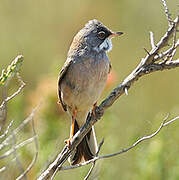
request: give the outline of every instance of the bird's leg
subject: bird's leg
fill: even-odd
[[[93,108],[91,114],[97,119],[99,119],[103,116],[104,112],[105,111],[99,112],[99,110],[96,114],[96,108],[98,108],[97,103],[97,101],[93,106]]]
[[[72,120],[70,134],[70,138],[65,140],[65,142],[70,148],[71,144],[71,140],[74,135],[75,125],[75,121],[77,112],[76,108],[73,112],[72,116]]]
[[[92,113],[95,117],[95,110],[97,106],[97,102],[93,105]]]

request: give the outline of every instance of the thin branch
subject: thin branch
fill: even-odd
[[[2,159],[6,158],[12,154],[13,152],[14,154],[14,151],[20,148],[21,148],[26,145],[33,142],[36,136],[34,136],[22,142],[17,145],[16,145],[12,148],[6,152],[2,155],[1,154],[0,159]],[[13,135],[12,136],[13,138]]]
[[[145,52],[149,55],[150,55],[149,51],[145,48],[144,47]]]
[[[154,58],[154,62],[155,61],[159,60],[163,58],[169,54],[170,54],[174,51],[179,47],[179,39],[178,39],[174,46],[171,47],[167,50],[166,51],[156,55]]]
[[[10,162],[9,161],[7,165],[0,168],[0,173],[5,172],[3,171],[7,170],[7,168],[9,168],[12,164],[12,162],[16,161],[16,158],[13,158]]]
[[[5,131],[1,136],[0,134],[0,139],[1,139],[7,136],[7,135],[9,131],[9,130],[13,124],[14,122],[14,120],[12,120],[7,127]]]
[[[162,122],[159,128],[153,133],[147,136],[145,136],[139,139],[134,143],[130,146],[121,150],[118,152],[109,154],[96,157],[90,160],[83,163],[78,164],[71,166],[69,166],[61,167],[60,170],[68,170],[81,167],[87,165],[96,161],[102,159],[113,157],[124,153],[132,149],[142,142],[150,139],[157,135],[162,129],[164,127],[169,125],[179,119],[179,116],[176,117],[167,122],[166,121],[168,118],[168,114],[166,118],[165,116],[165,118]]]
[[[37,136],[34,125],[34,121],[33,118],[38,107],[38,105],[25,120],[14,130],[13,129],[11,133],[0,145],[0,150],[1,150],[7,146],[10,145],[11,141],[13,142],[12,147],[12,148],[7,151],[2,155],[1,154],[0,159],[3,159],[8,157],[12,154],[14,154],[14,159],[10,161],[11,163],[16,160],[16,163],[19,168],[21,172],[21,174],[16,179],[20,180],[21,178],[27,179],[27,174],[31,169],[34,165],[37,159],[38,153],[38,145]],[[19,69],[22,64],[23,59],[23,55],[18,55],[12,62],[8,67],[6,70],[3,70],[0,76],[0,86],[3,86],[4,90],[4,97],[2,102],[0,106],[0,116],[4,123],[4,118],[6,121],[7,107],[7,102],[11,100],[15,97],[20,93],[21,93],[23,89],[25,86],[25,84],[18,72]],[[30,143],[34,141],[35,147],[35,153],[31,162],[29,166],[24,170],[24,169],[19,159],[17,154],[17,150]],[[31,120],[32,126],[33,137],[30,138],[18,144],[16,144],[16,136],[26,124],[30,122]],[[11,95],[12,96],[7,97],[7,90],[6,90],[8,83],[13,76],[16,75],[18,79],[18,81],[20,85],[17,91]],[[11,121],[4,133],[0,136],[0,140],[1,139],[7,136],[8,132],[14,121]],[[6,170],[9,165],[9,162],[8,164],[0,169],[0,173]]]
[[[37,107],[33,109],[31,113],[15,130],[13,130],[13,132],[15,135],[19,133],[21,130],[22,129],[23,129],[25,125],[29,123],[33,118],[39,106],[39,104]],[[13,138],[12,134],[8,136],[0,145],[0,149],[1,151],[4,147],[8,146],[12,138]]]
[[[154,39],[154,35],[152,31],[150,31],[150,39],[151,47],[153,50],[156,46],[155,45]]]
[[[26,175],[32,168],[36,162],[38,155],[39,150],[37,136],[35,129],[34,123],[34,119],[32,119],[32,129],[34,137],[35,151],[34,157],[33,158],[30,164],[26,169],[20,176],[15,179],[18,180],[19,180],[26,176]]]
[[[6,103],[15,97],[19,94],[20,94],[24,87],[25,87],[25,83],[24,82],[20,76],[18,72],[17,75],[19,83],[20,81],[20,86],[17,91],[10,96],[5,99],[4,100],[1,105],[0,108],[1,110],[5,104]]]
[[[0,130],[3,131],[6,121],[7,117],[7,102],[6,104],[5,100],[7,97],[7,86],[6,84],[3,88],[3,99],[4,105],[3,103],[2,109],[0,106]]]
[[[179,116],[178,116],[174,118],[169,121],[164,123],[163,126],[163,127],[167,126],[172,123],[179,119]]]
[[[162,0],[162,3],[165,10],[165,14],[169,25],[171,25],[173,21],[172,21],[171,17],[171,13],[170,15],[169,10],[167,6],[166,0]]]
[[[85,177],[84,180],[87,180],[90,176],[95,166],[96,162],[97,161],[94,161],[88,173]],[[98,147],[97,153],[96,153],[95,157],[97,157],[100,151],[102,146],[104,143],[104,138],[103,138]]]
[[[3,100],[0,106],[0,118],[1,132],[3,129],[6,121],[7,115],[7,102],[14,98],[15,97],[20,93],[21,93],[21,92],[25,86],[25,84],[19,74],[20,73],[16,73],[18,80],[20,84],[20,86],[16,92],[11,95],[12,96],[7,97],[7,83],[4,85],[3,90]],[[12,76],[11,77],[12,79]]]
[[[17,154],[15,146],[16,146],[16,138],[13,132],[12,133],[13,137],[12,141],[13,140],[12,146],[14,157],[16,161],[17,166],[21,172],[24,172],[24,169],[21,162],[18,157]],[[24,176],[24,179],[27,180],[27,176]]]

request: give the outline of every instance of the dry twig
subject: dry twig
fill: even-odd
[[[34,136],[22,142],[17,145],[16,145],[12,148],[4,153],[4,154],[0,156],[0,159],[2,159],[6,158],[16,151],[17,149],[21,148],[30,143],[33,142],[36,136]],[[13,134],[11,134],[12,136],[13,139]]]
[[[168,23],[170,26],[172,22],[171,15],[169,12],[169,10],[167,6],[166,0],[162,0],[162,3],[165,11],[166,17],[168,21]]]
[[[14,120],[12,120],[9,124],[4,132],[0,137],[0,139],[2,139],[7,136],[8,132],[9,132],[9,130],[13,124],[14,122]]]
[[[84,180],[87,180],[90,176],[95,166],[96,162],[97,161],[94,161],[87,175],[85,176]],[[104,142],[104,140],[103,138],[98,147],[98,150],[95,157],[98,157],[98,155]]]
[[[38,107],[36,107],[26,119],[15,129],[11,130],[12,132],[7,136],[9,132],[10,127],[11,128],[14,121],[12,120],[7,127],[0,137],[0,140],[4,140],[0,143],[0,150],[2,150],[7,146],[12,146],[9,150],[5,151],[0,157],[0,159],[3,159],[8,157],[12,154],[14,154],[14,158],[4,166],[0,168],[0,172],[4,172],[7,168],[9,168],[12,163],[12,162],[16,161],[16,163],[21,173],[16,179],[18,180],[23,179],[21,178],[27,179],[27,174],[31,169],[34,165],[37,159],[38,153],[38,145],[37,136],[34,125],[34,121],[33,119],[36,111]],[[20,94],[25,86],[25,84],[18,72],[19,69],[22,64],[23,59],[23,55],[18,55],[12,62],[8,67],[7,69],[2,71],[2,73],[0,77],[0,87],[2,86],[4,89],[4,97],[2,103],[1,101],[0,110],[0,114],[1,130],[2,130],[6,120],[7,116],[7,103],[14,98],[19,94]],[[29,166],[25,169],[23,167],[18,157],[18,155],[17,150],[32,142],[34,142],[35,146],[35,153],[33,158]],[[30,138],[18,144],[16,144],[16,137],[18,133],[20,133],[24,126],[28,124],[30,122],[32,123],[32,127],[33,137]],[[7,94],[7,86],[9,82],[14,76],[15,75],[16,75],[20,84],[18,90],[8,97]]]
[[[15,148],[16,142],[16,138],[14,134],[13,133],[12,131],[13,138],[12,141],[13,139],[12,148],[13,152],[15,160],[16,160],[16,164],[18,168],[20,171],[21,172],[22,172],[23,174],[24,170],[23,166],[20,160],[17,155],[17,151],[15,150],[18,148]],[[27,180],[27,176],[24,176],[24,179]]]
[[[2,107],[5,106],[6,103],[15,97],[19,94],[20,94],[23,89],[25,86],[25,84],[21,77],[19,73],[17,73],[17,77],[20,84],[20,86],[16,92],[15,92],[10,96],[4,99],[2,103],[1,104],[0,109],[4,108]]]
[[[16,158],[13,158],[11,161],[6,164],[7,165],[0,168],[0,173],[4,172],[6,170],[11,166],[14,161],[16,161]]]
[[[13,131],[14,135],[17,135],[24,127],[26,125],[31,121],[32,121],[35,114],[38,108],[37,106],[36,108],[34,108],[29,116],[15,129]],[[0,150],[1,150],[10,144],[11,139],[12,141],[13,136],[11,133],[0,145]]]
[[[23,178],[24,177],[26,177],[26,175],[31,169],[34,165],[37,159],[39,150],[38,145],[37,135],[35,130],[34,123],[34,119],[32,119],[31,123],[32,121],[32,129],[34,137],[35,151],[35,152],[34,156],[30,164],[22,174],[15,179],[18,180],[19,180]]]

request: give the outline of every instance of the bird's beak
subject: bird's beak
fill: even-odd
[[[109,37],[111,38],[122,35],[124,33],[122,32],[112,32],[112,33]]]

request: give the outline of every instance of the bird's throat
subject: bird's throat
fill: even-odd
[[[112,49],[112,40],[110,38],[106,38],[103,43],[99,46],[99,51],[103,50],[107,52],[111,51]]]

